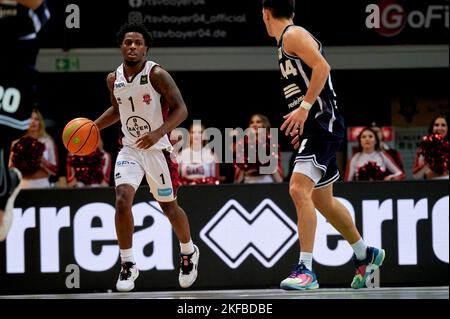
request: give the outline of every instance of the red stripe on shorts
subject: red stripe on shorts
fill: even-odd
[[[170,156],[172,154],[168,152],[163,150],[163,153],[166,159],[166,160],[169,170],[172,183],[173,193],[175,198],[177,197],[177,193],[178,189],[181,184],[181,182],[178,169],[178,163],[177,163],[173,161],[172,160]]]

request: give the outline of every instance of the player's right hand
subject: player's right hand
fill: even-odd
[[[308,117],[309,111],[303,108],[297,108],[297,109],[293,111],[289,114],[285,116],[284,117],[285,121],[284,122],[280,128],[281,131],[285,131],[285,136],[303,135],[304,125]]]
[[[161,139],[163,135],[157,130],[154,131],[146,133],[137,140],[135,144],[136,147],[143,150],[151,148],[154,145]]]

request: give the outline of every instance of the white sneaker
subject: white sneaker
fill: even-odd
[[[135,263],[130,262],[126,262],[121,264],[121,271],[118,278],[116,285],[116,289],[120,292],[128,292],[134,289],[135,285],[134,282],[137,278],[139,275],[139,271]]]
[[[0,225],[0,242],[5,240],[13,221],[14,202],[21,189],[20,183],[21,185],[22,176],[19,170],[15,168],[11,168],[9,173],[17,175],[16,176],[12,176],[11,180],[11,184],[14,185],[12,192],[7,201],[6,204],[2,222]]]
[[[179,283],[182,288],[187,288],[191,286],[195,281],[197,277],[198,273],[199,251],[198,247],[194,244],[194,253],[187,255],[180,254],[180,264]]]

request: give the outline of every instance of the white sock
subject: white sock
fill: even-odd
[[[133,250],[131,247],[130,249],[126,249],[124,250],[120,249],[120,254],[121,260],[123,263],[126,262],[130,262],[135,263],[134,257],[133,254]]]
[[[194,247],[192,240],[192,238],[189,242],[184,244],[180,242],[180,248],[181,254],[186,255],[188,255],[194,253],[195,250]]]
[[[299,263],[303,263],[306,267],[308,270],[312,271],[312,265],[313,257],[313,253],[311,253],[301,252],[300,254]]]
[[[353,249],[358,260],[364,260],[367,256],[367,246],[362,238],[359,241],[352,245],[351,245]]]

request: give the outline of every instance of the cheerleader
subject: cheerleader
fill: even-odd
[[[211,149],[205,146],[204,131],[204,126],[196,122],[190,127],[189,134],[189,143],[188,147],[183,149],[177,158],[181,182],[183,185],[206,184],[219,184],[219,179],[220,175],[219,168],[219,161]]]
[[[21,189],[42,188],[50,187],[49,176],[56,176],[58,169],[58,163],[57,148],[54,140],[46,131],[44,119],[39,110],[33,109],[31,116],[31,121],[26,134],[20,139],[13,142],[11,148],[9,163],[9,167],[15,167],[22,171],[23,178],[21,184]],[[28,147],[20,148],[14,146],[19,143],[35,139],[40,143],[31,143],[37,147],[42,148],[43,151],[39,153],[37,158],[29,157],[25,154],[20,153],[25,149],[32,152],[34,151]]]
[[[235,165],[235,177],[234,179],[235,183],[257,184],[268,183],[279,183],[283,182],[283,172],[280,149],[278,147],[278,164],[276,170],[271,174],[267,175],[263,175],[259,174],[259,170],[256,168],[252,168],[245,170]],[[259,114],[255,114],[250,119],[248,127],[254,130],[256,137],[262,139],[260,142],[265,143],[266,136],[258,136],[258,129],[262,128],[266,129],[267,135],[271,127],[270,121],[266,116]]]
[[[359,153],[354,154],[347,167],[345,178],[346,181],[362,180],[358,176],[358,172],[364,169],[365,166],[371,162],[375,164],[379,167],[380,175],[384,175],[381,179],[373,175],[373,179],[394,180],[402,180],[405,178],[405,174],[388,153],[380,149],[380,141],[377,134],[373,129],[368,127],[368,128],[363,129],[358,138],[359,144]]]
[[[424,154],[424,144],[421,144],[417,150],[413,168],[413,177],[416,179],[449,179],[448,162],[448,125],[447,116],[444,114],[440,114],[435,117],[431,123],[428,133],[431,135],[435,135],[435,139],[441,137],[442,142],[447,142],[447,147],[446,151],[442,149],[436,149],[432,151],[442,155],[445,159],[442,160],[442,165],[438,165],[438,167],[434,167],[431,163],[427,162],[427,157],[436,160],[440,157],[432,154]],[[445,143],[437,143],[443,145],[438,147],[443,147]]]
[[[67,186],[77,188],[88,186],[91,187],[109,187],[111,170],[112,160],[111,154],[107,152],[103,149],[103,141],[100,137],[98,149],[92,154],[85,156],[77,156],[72,154],[68,154],[67,159]]]

